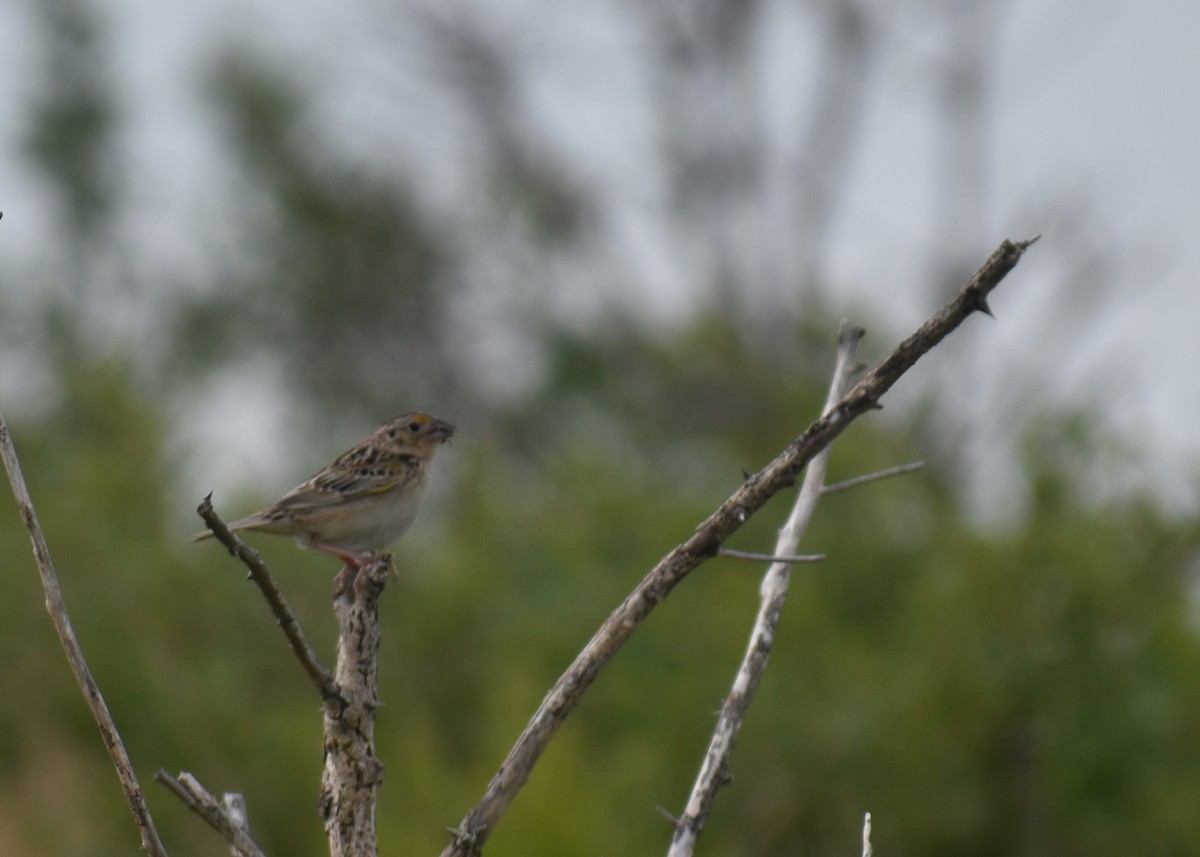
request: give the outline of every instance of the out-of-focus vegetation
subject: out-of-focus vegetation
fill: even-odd
[[[1200,654],[1192,602],[1195,532],[1160,519],[1146,504],[1089,513],[1053,472],[1041,475],[1033,525],[1003,540],[973,535],[963,523],[937,463],[928,472],[824,500],[807,545],[830,561],[798,571],[772,664],[733,760],[736,781],[722,796],[702,846],[717,854],[838,853],[854,838],[864,808],[876,813],[876,847],[898,853],[1122,853],[1150,840],[1181,854],[1196,840],[1200,739],[1191,716],[1200,697]],[[481,789],[547,686],[639,576],[740,480],[739,466],[761,465],[813,412],[820,388],[800,381],[754,386],[754,367],[700,381],[660,345],[626,341],[619,349],[562,347],[571,395],[545,393],[499,430],[465,434],[447,453],[457,479],[420,526],[437,533],[398,550],[402,576],[386,597],[379,750],[388,767],[379,816],[384,853],[432,853]],[[256,836],[271,853],[321,854],[325,847],[313,804],[320,764],[317,704],[260,599],[223,552],[184,545],[165,523],[167,494],[154,466],[163,427],[119,365],[82,369],[59,407],[34,424],[15,419],[13,426],[85,649],[145,779],[156,766],[195,771],[213,788],[242,790],[250,801]],[[663,605],[610,667],[552,747],[490,845],[493,854],[631,852],[660,848],[666,833],[654,805],[680,805],[754,616],[759,569],[721,559],[702,568]],[[113,775],[51,633],[18,519],[6,499],[0,530],[9,567],[1,628],[9,691],[0,705],[4,794],[0,833],[7,854],[107,854],[136,842]],[[328,560],[260,539],[319,650],[332,652]],[[854,428],[835,448],[834,479],[906,459],[914,450],[869,423]],[[207,854],[216,846],[197,821],[151,784],[149,799],[174,854]],[[781,499],[737,537],[742,547],[767,546],[786,506]],[[659,403],[619,380],[634,366]]]
[[[439,491],[397,554],[401,577],[385,596],[378,748],[387,769],[379,810],[381,854],[432,854],[475,800],[551,681],[652,563],[817,415],[833,351],[834,317],[812,296],[803,311],[748,328],[728,282],[673,328],[649,329],[628,311],[597,312],[592,326],[537,312],[549,284],[534,280],[499,319],[539,360],[539,371],[496,394],[470,345],[489,318],[474,317],[461,245],[472,238],[431,214],[407,184],[350,167],[303,135],[303,90],[244,55],[227,55],[208,82],[249,189],[242,256],[213,266],[208,286],[163,304],[152,361],[139,340],[103,339],[96,332],[105,307],[122,307],[147,284],[112,276],[113,247],[97,225],[118,201],[105,166],[118,120],[106,93],[94,11],[77,0],[55,0],[45,21],[54,62],[84,63],[90,73],[59,73],[31,116],[30,155],[63,205],[64,254],[42,298],[2,317],[6,354],[46,380],[47,392],[32,415],[5,408],[83,646],[131,751],[168,849],[178,857],[219,853],[218,839],[150,778],[155,768],[192,771],[212,789],[244,792],[255,837],[270,855],[327,853],[315,806],[321,760],[319,706],[258,595],[220,549],[184,542],[171,452],[182,392],[265,355],[284,368],[286,400],[337,449],[398,409],[421,406],[461,421],[463,433],[439,460]],[[874,812],[876,853],[993,855],[1190,853],[1200,841],[1200,650],[1195,613],[1196,531],[1140,497],[1102,507],[1079,495],[1071,464],[1107,451],[1085,413],[1050,414],[1024,442],[1032,499],[1025,526],[1002,536],[975,533],[960,515],[959,455],[928,417],[932,406],[887,424],[865,418],[835,445],[832,481],[923,456],[926,471],[823,500],[804,548],[829,554],[825,564],[797,569],[771,665],[733,757],[734,783],[722,793],[699,850],[710,855],[834,855],[854,851],[864,810]],[[656,805],[679,811],[755,614],[760,567],[716,559],[689,577],[616,658],[563,729],[488,845],[489,855],[656,853],[670,838]],[[7,494],[0,491],[0,546],[7,561],[0,607],[0,853],[31,856],[131,854],[138,841],[109,764],[50,629],[24,534]],[[508,229],[518,219],[526,253],[552,253],[587,230],[588,208],[553,170],[536,168],[497,131],[494,209]],[[257,540],[319,652],[331,661],[330,561],[268,538]],[[767,550],[791,498],[781,496],[737,536],[736,547]],[[290,484],[245,486],[247,510]],[[862,351],[882,353],[887,319],[859,319],[877,329]],[[296,481],[316,468],[326,447],[295,463]],[[972,321],[956,337],[980,335]]]

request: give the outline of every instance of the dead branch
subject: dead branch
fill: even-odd
[[[64,650],[71,669],[90,709],[111,759],[141,836],[142,850],[152,857],[166,857],[166,851],[158,835],[133,768],[132,763],[101,692],[91,673],[73,629],[41,525],[38,519],[5,421],[0,416],[0,452],[23,523],[30,535],[34,556],[46,598],[45,604]]]
[[[250,577],[261,590],[286,637],[293,652],[324,700],[340,698],[341,690],[328,670],[319,661],[274,579],[256,551],[250,547],[229,529],[213,508],[210,493],[198,506],[197,511],[216,538],[238,559],[247,567]]]
[[[339,633],[335,677],[342,696],[325,700],[324,745],[325,760],[319,805],[330,842],[331,857],[376,857],[375,809],[378,787],[383,777],[383,765],[375,754],[374,737],[375,712],[381,704],[377,697],[377,668],[381,630],[378,615],[378,600],[392,566],[389,555],[359,569],[353,583],[340,589],[334,597],[334,609],[339,625]]]
[[[266,857],[258,845],[250,838],[244,802],[240,794],[226,793],[220,802],[190,773],[182,772],[175,778],[160,768],[155,775],[155,779],[183,801],[185,805],[203,819],[230,844],[234,857]]]
[[[738,670],[730,692],[724,701],[700,770],[683,813],[675,827],[668,853],[670,857],[690,857],[720,788],[729,781],[728,764],[734,744],[767,664],[788,590],[791,567],[788,562],[773,562],[760,585],[760,607],[751,633],[747,651]],[[778,536],[775,554],[790,555],[796,552],[821,496],[831,447],[827,446],[808,465],[803,483],[788,519]],[[864,333],[863,328],[849,328],[843,323],[839,336],[834,369],[823,413],[829,413],[844,394],[852,379],[857,345]]]
[[[1019,261],[1024,252],[1038,237],[1019,242],[1003,241],[979,269],[941,309],[855,385],[827,414],[814,422],[764,469],[751,477],[705,520],[691,537],[664,556],[625,600],[613,611],[544,698],[485,791],[483,799],[462,819],[441,857],[465,857],[478,854],[564,719],[569,715],[598,674],[651,611],[694,569],[716,554],[722,543],[779,491],[792,486],[805,466],[858,416],[879,406],[879,399],[923,356],[976,311],[989,312],[987,297]]]
[[[827,557],[823,554],[796,555],[766,554],[732,549],[721,547],[717,553],[721,556],[731,558],[748,560],[760,562],[785,563],[789,564],[812,563],[823,562]]]
[[[206,497],[197,510],[215,536],[248,568],[250,575],[262,592],[286,635],[293,651],[324,700],[324,765],[319,806],[329,840],[332,857],[375,857],[377,850],[375,819],[376,794],[384,769],[374,748],[374,719],[380,703],[377,697],[377,672],[380,629],[377,604],[392,563],[390,555],[357,569],[335,593],[333,605],[340,629],[334,674],[321,665],[272,576],[256,552],[230,531],[211,506],[211,497]]]
[[[823,496],[848,490],[873,482],[917,471],[924,467],[924,461],[917,461],[866,474],[829,485],[824,486],[822,490]]]

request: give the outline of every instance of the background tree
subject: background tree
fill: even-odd
[[[277,658],[277,632],[220,553],[184,547],[196,498],[216,486],[222,509],[255,509],[388,414],[420,404],[463,423],[447,476],[400,553],[401,582],[384,602],[386,662],[380,840],[398,853],[434,853],[479,792],[542,692],[637,575],[817,411],[828,372],[828,332],[847,314],[871,328],[863,359],[875,358],[913,310],[885,272],[864,312],[829,279],[828,248],[846,215],[848,175],[879,80],[929,43],[905,38],[937,18],[939,7],[912,3],[888,18],[866,4],[709,4],[698,14],[672,4],[614,8],[628,22],[601,68],[562,64],[567,22],[548,9],[536,30],[519,14],[411,3],[399,12],[351,5],[326,32],[341,52],[311,67],[245,38],[212,49],[195,80],[221,160],[211,180],[220,207],[201,210],[187,239],[201,265],[163,267],[161,251],[133,229],[141,206],[128,143],[134,104],[109,41],[111,10],[80,0],[35,7],[43,85],[23,112],[24,155],[58,214],[55,246],[33,261],[14,254],[0,268],[0,350],[8,416],[84,640],[138,765],[193,769],[204,758],[206,783],[247,793],[256,837],[270,854],[323,853],[313,795],[321,770],[309,688]],[[1197,744],[1186,715],[1196,695],[1195,526],[1128,479],[1142,461],[1136,441],[1108,430],[1114,414],[1069,400],[1056,379],[1074,360],[1096,287],[1116,276],[1104,214],[1039,187],[1049,298],[1015,292],[996,303],[1001,322],[931,355],[929,382],[838,442],[831,480],[922,456],[925,473],[824,505],[808,537],[830,562],[796,574],[773,664],[734,756],[735,785],[723,794],[700,846],[711,854],[843,853],[872,809],[877,853],[1127,853],[1136,841],[1185,852],[1196,840]],[[668,832],[651,804],[677,802],[691,777],[753,614],[758,574],[721,560],[688,581],[619,657],[548,753],[487,853],[638,853],[664,846]],[[46,624],[12,509],[0,521],[10,572],[0,604],[0,657],[13,690],[0,704],[0,853],[98,855],[135,847],[124,809]],[[585,111],[600,77],[645,77],[644,125],[598,127],[654,143],[620,175],[600,133],[583,160],[540,101],[543,85],[575,86]],[[331,651],[326,562],[280,543],[262,550],[300,592],[293,604],[320,651]],[[770,34],[823,33],[785,122],[765,108]],[[150,801],[174,855],[212,853],[196,822],[152,789]],[[978,250],[950,239],[912,252],[942,272]],[[987,387],[992,348],[1025,365],[1027,381]],[[778,516],[767,515],[739,537],[739,547],[769,545]],[[1010,507],[1007,530],[972,529],[981,506]],[[246,424],[273,441],[242,459],[237,437]],[[963,188],[958,205],[987,204],[979,188]],[[677,288],[672,306],[654,298],[662,281]],[[253,480],[209,476],[241,467]],[[932,94],[942,77],[914,75]],[[7,210],[0,239],[23,213]]]

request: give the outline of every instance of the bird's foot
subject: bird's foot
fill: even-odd
[[[377,563],[387,562],[387,575],[398,577],[398,572],[390,555],[382,552],[365,552],[357,554],[343,554],[342,558],[345,564],[335,577],[334,581],[335,597],[341,596],[352,591],[356,597],[362,597],[364,587],[369,581],[369,575],[361,574],[363,570]]]

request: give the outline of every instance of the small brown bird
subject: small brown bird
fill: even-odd
[[[413,523],[428,483],[431,463],[438,449],[456,433],[454,425],[419,411],[393,417],[360,443],[338,456],[335,460],[266,509],[230,524],[228,528],[294,537],[301,546],[326,552],[340,558],[351,569],[357,568],[404,534]],[[212,536],[207,532],[195,536],[196,541]]]

